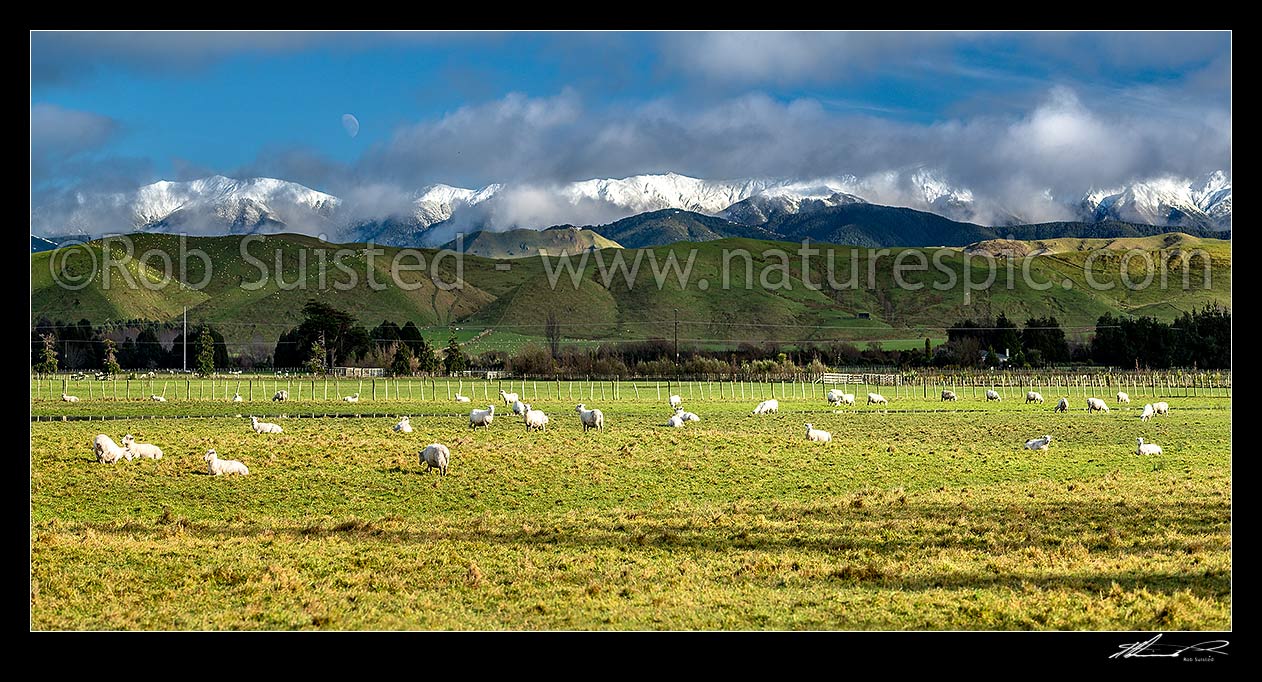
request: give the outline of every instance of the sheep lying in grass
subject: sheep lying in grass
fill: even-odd
[[[778,400],[774,399],[769,399],[758,404],[750,415],[773,414],[778,412]]]
[[[1040,451],[1046,451],[1052,440],[1051,435],[1044,435],[1044,436],[1026,441],[1025,445],[1025,449]]]
[[[272,400],[278,402],[282,402],[288,400],[289,395],[287,390],[278,390],[273,396]]]
[[[446,476],[448,465],[450,458],[450,451],[448,447],[439,443],[432,443],[419,452],[419,464],[425,466],[426,470],[434,469],[438,470],[441,476]]]
[[[519,401],[519,397],[517,393],[508,393],[501,389],[499,393],[505,404],[511,406],[515,402]]]
[[[357,403],[359,400],[359,394],[355,392],[355,394],[343,397],[343,401],[350,403]]]
[[[805,423],[806,433],[806,439],[811,442],[817,442],[830,443],[832,439],[831,433],[823,430],[815,429],[811,423]]]
[[[994,401],[1002,401],[1001,397],[996,391],[992,390],[987,390],[985,394],[985,398],[987,402]]]
[[[214,476],[229,474],[248,475],[249,471],[245,464],[239,461],[219,459],[215,450],[211,448],[203,458],[208,464],[208,474]]]
[[[543,411],[534,409],[528,404],[524,404],[523,420],[527,430],[535,430],[546,431],[547,424],[549,419]]]
[[[1103,400],[1096,398],[1087,398],[1087,409],[1089,413],[1093,413],[1099,411],[1106,413],[1110,410]]]
[[[526,407],[524,403],[519,400],[512,402],[512,413],[515,415],[524,415],[526,411]]]
[[[1058,402],[1053,412],[1067,412],[1069,408],[1069,402],[1067,397],[1062,397]]]
[[[283,431],[282,427],[277,424],[259,421],[257,417],[251,416],[251,428],[257,433],[282,433]]]
[[[458,403],[469,403],[472,401],[469,397],[461,395],[458,392],[455,396],[455,401]]]
[[[684,422],[700,422],[700,416],[690,412],[684,411],[682,407],[678,407],[674,409],[676,413]]]
[[[1124,392],[1120,391],[1117,394],[1117,402],[1120,404],[1130,404],[1131,400],[1128,394]]]
[[[587,410],[584,404],[578,404],[576,408],[585,433],[590,429],[594,429],[603,430],[604,419],[602,410],[597,409]]]
[[[1161,447],[1152,443],[1145,443],[1143,437],[1137,439],[1138,443],[1136,454],[1139,455],[1160,455],[1164,452]]]
[[[102,434],[98,434],[94,439],[92,443],[97,461],[101,463],[113,464],[127,456],[125,449],[117,445],[108,435]]]
[[[1169,406],[1167,402],[1162,401],[1160,402],[1156,402],[1151,405],[1153,405],[1154,413],[1160,415],[1168,415],[1169,410]]]
[[[678,428],[682,428],[684,425],[684,421],[677,412],[669,418],[666,424],[667,427]]]
[[[241,394],[239,392],[235,393],[232,399],[232,402],[236,403],[239,402],[243,402],[243,398]]]
[[[77,396],[69,395],[63,393],[61,397],[62,401],[70,403],[75,403],[79,402],[79,398]]]
[[[136,443],[133,434],[126,434],[123,439],[123,446],[128,452],[128,459],[139,458],[161,459],[163,455],[161,448],[155,445],[147,443]]]
[[[166,398],[162,396],[158,395],[151,395],[149,400],[156,402],[167,402]]]
[[[472,410],[469,415],[469,428],[485,427],[489,427],[493,421],[494,411],[494,405],[488,405],[488,408],[484,410],[476,409]]]
[[[869,405],[876,404],[886,406],[888,405],[888,400],[883,396],[879,394],[875,393],[868,393],[868,399],[867,404]]]
[[[1033,402],[1041,404],[1045,401],[1041,393],[1034,391],[1028,391],[1025,400],[1026,404]]]
[[[943,390],[941,393],[941,401],[950,401],[954,402],[958,400],[957,396],[955,392],[950,390]]]
[[[1141,421],[1148,421],[1153,417],[1155,413],[1154,406],[1151,404],[1145,404],[1142,413],[1140,417]]]
[[[410,424],[410,419],[408,416],[404,416],[393,428],[394,432],[412,433],[413,430]]]
[[[679,407],[682,403],[682,397],[679,395],[670,395],[668,399],[669,403],[672,408]]]

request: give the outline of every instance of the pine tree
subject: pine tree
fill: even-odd
[[[54,374],[58,369],[58,354],[56,350],[57,339],[55,335],[50,333],[39,336],[43,343],[43,348],[39,355],[39,360],[35,365],[33,369],[40,374]]]
[[[116,345],[114,341],[106,337],[103,341],[103,358],[102,369],[104,374],[111,376],[121,373],[121,367],[118,362],[116,356]]]
[[[925,360],[928,361],[932,359],[932,354],[930,337],[925,339],[924,350]]]
[[[197,370],[199,375],[206,376],[213,374],[215,367],[214,357],[215,355],[215,348],[214,339],[207,326],[203,326],[200,331],[198,343],[199,350],[197,357]]]
[[[409,376],[413,374],[417,364],[418,364],[408,344],[399,342],[391,363],[391,372],[396,376]]]
[[[311,344],[305,365],[310,372],[314,374],[321,374],[325,373],[327,368],[326,361],[327,351],[321,339],[318,339]]]
[[[445,356],[443,362],[444,369],[449,374],[453,374],[467,369],[469,364],[468,359],[462,351],[455,335],[452,335],[446,348]]]

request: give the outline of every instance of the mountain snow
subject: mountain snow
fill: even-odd
[[[1082,197],[1081,206],[1084,218],[1096,221],[1110,219],[1164,226],[1183,226],[1222,230],[1231,229],[1231,182],[1224,172],[1216,171],[1195,180],[1168,177],[1133,183],[1125,187],[1106,190],[1092,189]]]

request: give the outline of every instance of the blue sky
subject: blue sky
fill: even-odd
[[[826,176],[928,163],[968,186],[983,186],[998,176],[1021,177],[1023,186],[1052,188],[1071,182],[1107,185],[1160,174],[1190,176],[1230,166],[1230,33],[1214,33],[555,33],[34,33],[31,41],[32,203],[79,189],[123,189],[159,179],[184,179],[212,174],[277,176],[341,195],[364,186],[388,185],[406,192],[432,182],[477,186],[496,181],[556,182],[667,171],[705,177]],[[344,112],[358,117],[361,132],[352,139],[340,124]]]

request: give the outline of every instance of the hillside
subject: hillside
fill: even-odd
[[[761,239],[779,239],[778,235],[760,227],[743,225],[723,219],[679,209],[666,209],[637,215],[605,225],[591,226],[587,228],[628,248],[637,248],[670,244],[687,241],[700,242],[733,237]]]
[[[591,230],[569,226],[559,226],[543,230],[519,229],[502,232],[480,231],[464,237],[461,245],[465,254],[491,258],[520,258],[538,256],[541,252],[553,255],[564,253],[575,254],[592,249],[621,248],[620,244]],[[453,240],[440,248],[456,250],[458,245]]]

